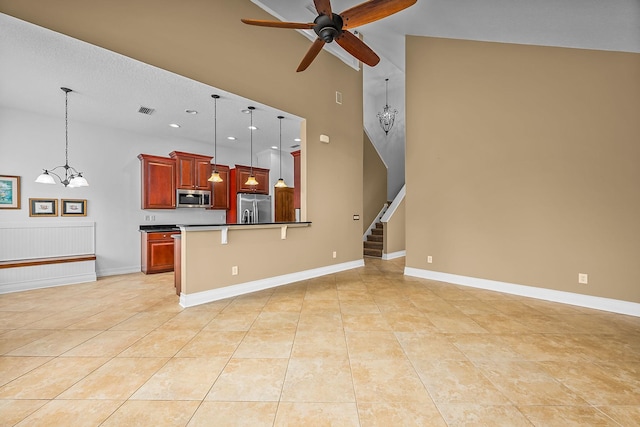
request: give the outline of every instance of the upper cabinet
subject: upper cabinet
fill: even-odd
[[[229,170],[230,170],[229,166],[223,165],[216,165],[219,174],[223,181],[218,183],[211,182],[212,198],[212,204],[211,209],[229,209],[229,181],[230,177]]]
[[[212,157],[189,153],[174,151],[170,153],[171,158],[175,159],[176,165],[176,188],[196,190],[210,190],[210,185],[208,179],[211,173],[211,163]]]
[[[172,158],[168,158],[144,154],[138,156],[141,162],[141,169],[142,209],[174,209],[176,206],[176,182],[175,177],[176,163]]]
[[[235,169],[231,169],[231,179],[235,181],[235,193],[241,193],[269,194],[269,169],[266,169],[254,167],[253,168],[241,165],[235,165]],[[254,176],[258,182],[258,185],[252,186],[245,184],[251,173],[251,169],[253,169]]]

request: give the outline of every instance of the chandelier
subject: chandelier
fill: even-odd
[[[394,123],[397,110],[391,108],[388,104],[388,77],[385,81],[385,105],[382,112],[377,114],[381,128],[384,130],[386,135],[388,135],[388,133],[391,129]]]
[[[42,174],[38,176],[35,182],[46,184],[55,184],[54,176],[66,187],[84,187],[89,185],[86,179],[83,177],[82,172],[78,172],[75,168],[69,166],[68,157],[68,93],[73,91],[72,89],[61,87],[61,90],[65,92],[65,162],[64,166],[57,166],[51,169],[44,169]],[[60,168],[64,169],[64,175],[62,176],[54,172],[55,170]]]

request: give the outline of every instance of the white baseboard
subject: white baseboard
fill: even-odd
[[[190,307],[227,298],[238,296],[295,282],[348,270],[364,266],[364,259],[355,261],[332,265],[304,271],[238,284],[216,289],[189,294],[180,294],[180,305],[183,307]]]
[[[399,251],[382,255],[382,259],[385,260],[389,260],[406,256],[406,252],[404,249],[403,251]]]
[[[97,277],[101,277],[119,275],[135,273],[141,272],[141,267],[138,263],[138,265],[106,269],[101,269],[96,271]]]
[[[0,270],[0,294],[24,291],[59,286],[76,284],[96,281],[95,264],[95,260],[67,263],[39,265],[9,268]]]
[[[606,311],[633,316],[640,317],[640,304],[631,302],[587,295],[555,290],[522,285],[439,272],[419,269],[409,267],[405,267],[404,274],[410,276],[478,288],[539,299]]]

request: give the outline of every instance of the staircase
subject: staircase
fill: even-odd
[[[384,230],[382,222],[376,222],[375,227],[371,229],[371,234],[367,235],[367,239],[363,242],[364,250],[364,256],[375,257],[381,258],[383,251],[383,246]]]

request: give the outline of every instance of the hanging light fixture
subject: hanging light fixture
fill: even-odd
[[[254,128],[252,119],[253,115],[253,111],[256,107],[250,106],[248,108],[250,115],[250,152],[251,156],[250,161],[250,175],[245,184],[246,185],[255,186],[259,184],[254,175],[253,170],[253,147],[252,136]]]
[[[214,165],[213,170],[211,175],[208,179],[208,181],[216,183],[223,182],[223,179],[221,178],[217,169],[217,101],[220,97],[219,95],[215,94],[211,95],[214,100]]]
[[[56,183],[53,176],[57,177],[62,184],[66,187],[84,187],[89,185],[86,179],[83,177],[82,172],[79,172],[68,164],[68,93],[73,91],[72,89],[61,87],[61,90],[65,92],[65,162],[64,166],[57,166],[51,169],[44,169],[44,171],[34,182],[46,184],[54,184]],[[64,177],[62,177],[53,171],[60,168],[64,168]]]
[[[395,117],[397,110],[391,108],[388,104],[388,77],[385,81],[385,105],[382,112],[377,114],[380,124],[386,135],[388,135],[388,133],[391,129],[394,123]]]
[[[280,137],[279,156],[280,160],[279,161],[280,177],[275,185],[275,187],[282,188],[288,187],[287,186],[282,176],[282,163],[281,165],[282,159],[282,119],[284,119],[284,116],[276,116],[279,120],[280,128]]]

